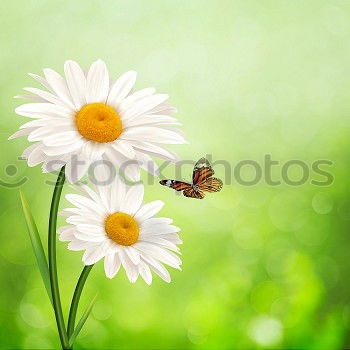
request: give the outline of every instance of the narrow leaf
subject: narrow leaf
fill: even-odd
[[[36,259],[40,272],[41,276],[45,286],[46,290],[52,304],[52,297],[50,283],[49,273],[47,261],[44,251],[43,247],[37,227],[33,218],[27,201],[23,192],[20,190],[20,196],[23,210],[32,246]]]
[[[97,295],[96,295],[91,302],[88,307],[83,314],[80,319],[77,325],[74,330],[74,331],[69,340],[69,345],[72,346],[76,338],[81,330],[87,319],[92,310],[93,307],[96,301]]]

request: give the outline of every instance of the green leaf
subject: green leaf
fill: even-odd
[[[46,290],[52,304],[52,298],[49,273],[47,261],[44,251],[43,247],[37,227],[31,213],[28,202],[25,197],[24,193],[20,190],[20,196],[23,210],[32,246],[36,259],[40,272],[41,276],[45,286]]]
[[[72,346],[75,340],[75,339],[78,335],[86,321],[88,317],[91,312],[94,305],[96,301],[97,295],[96,295],[91,302],[88,307],[83,314],[74,330],[74,331],[69,340],[69,345]]]

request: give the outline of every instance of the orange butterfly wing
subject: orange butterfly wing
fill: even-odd
[[[209,178],[198,186],[200,190],[208,192],[218,192],[222,189],[223,185],[223,183],[220,179],[216,178]]]
[[[206,158],[201,158],[195,165],[193,173],[193,183],[194,185],[198,185],[205,181],[208,178],[214,175],[214,171]]]
[[[199,190],[196,191],[192,188],[190,188],[183,191],[183,195],[187,197],[199,199],[203,199],[205,197],[205,193],[203,191]]]

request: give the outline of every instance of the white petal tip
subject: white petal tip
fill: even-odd
[[[100,57],[99,59],[98,59],[93,63],[104,64],[105,65],[104,59],[103,61]]]

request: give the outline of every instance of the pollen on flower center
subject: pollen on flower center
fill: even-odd
[[[139,235],[139,228],[137,223],[135,219],[129,215],[121,212],[117,212],[110,215],[106,218],[105,223],[105,230],[109,238],[115,242],[121,245],[128,246],[132,245],[137,242]]]
[[[111,142],[117,139],[120,135],[122,131],[122,122],[117,112],[112,108],[102,103],[92,103],[84,106],[77,112],[75,120],[77,128],[80,134],[86,138],[98,142]]]

